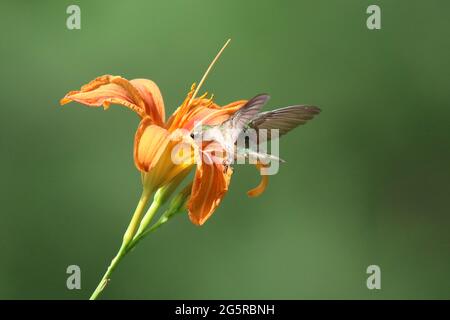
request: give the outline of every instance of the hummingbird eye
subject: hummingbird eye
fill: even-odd
[[[194,138],[194,133],[191,133],[190,136],[193,140]]]

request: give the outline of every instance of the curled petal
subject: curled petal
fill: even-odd
[[[145,113],[152,119],[154,123],[163,126],[165,119],[165,112],[163,98],[158,86],[153,81],[146,79],[134,79],[129,82],[138,90],[138,91],[144,102],[145,108]]]
[[[106,109],[111,103],[122,105],[129,108],[138,114],[142,118],[149,117],[155,124],[162,125],[164,120],[164,106],[160,91],[156,85],[151,80],[139,79],[129,81],[119,76],[105,75],[97,78],[82,87],[77,91],[71,91],[66,94],[64,98],[60,100],[61,106],[72,101],[78,102],[90,106],[98,107],[102,106]]]
[[[260,195],[264,192],[268,185],[268,175],[261,175],[261,180],[258,186],[248,191],[247,194],[250,197],[256,197]],[[255,165],[259,171],[263,166],[263,165],[259,163]]]
[[[191,196],[187,206],[189,213],[189,217],[192,222],[197,225],[203,225],[206,220],[210,217],[219,204],[228,189],[232,172],[231,168],[226,168],[220,163],[211,162],[209,163],[202,161],[197,168],[193,184]]]

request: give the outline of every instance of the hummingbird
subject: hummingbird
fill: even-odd
[[[321,109],[315,106],[307,105],[295,105],[277,109],[271,111],[261,112],[262,108],[271,97],[266,94],[258,94],[250,100],[240,109],[227,120],[218,125],[212,126],[201,125],[194,128],[191,134],[191,138],[198,141],[215,141],[224,149],[226,156],[223,162],[226,171],[231,164],[239,157],[253,157],[264,163],[271,161],[285,162],[278,157],[258,150],[254,150],[251,146],[257,146],[265,140],[268,141],[272,139],[272,130],[277,129],[279,138],[298,126],[304,124],[320,113]],[[266,136],[260,135],[260,129],[266,129]],[[238,143],[239,139],[249,139],[257,141],[251,141],[244,140],[244,143]],[[247,135],[249,130],[254,130],[254,135]]]

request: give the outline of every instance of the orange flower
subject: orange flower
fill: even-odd
[[[212,214],[227,191],[232,173],[232,169],[221,164],[209,161],[196,161],[191,155],[187,157],[180,163],[175,163],[171,158],[175,146],[183,141],[191,147],[199,149],[203,157],[212,157],[209,153],[213,148],[202,148],[205,146],[196,146],[189,134],[197,121],[205,125],[218,125],[226,120],[238,110],[245,105],[246,100],[240,100],[221,107],[213,102],[212,97],[208,100],[205,93],[202,97],[195,97],[212,66],[216,61],[228,43],[228,41],[208,68],[198,87],[194,84],[184,101],[166,122],[165,117],[165,111],[163,99],[159,88],[153,81],[145,79],[128,80],[119,76],[105,75],[99,77],[84,86],[78,91],[71,91],[60,101],[61,105],[74,101],[88,106],[109,108],[110,104],[118,104],[133,110],[141,119],[134,140],[134,159],[136,167],[142,172],[142,176],[144,188],[149,194],[170,183],[180,183],[191,169],[196,165],[196,171],[192,187],[190,200],[187,205],[190,219],[195,225],[202,225]],[[263,182],[256,188],[248,192],[249,196],[255,196],[261,194],[267,183],[267,177],[263,177]]]
[[[165,122],[165,112],[163,100],[159,88],[153,81],[145,79],[135,79],[130,81],[118,76],[104,75],[83,86],[80,91],[71,91],[59,102],[63,105],[73,101],[93,107],[103,106],[106,110],[111,103],[122,105],[136,112],[141,119],[134,140],[134,158],[136,166],[143,174],[144,185],[152,192],[169,183],[177,176],[183,176],[195,165],[194,161],[189,161],[179,164],[174,163],[171,159],[173,148],[181,138],[190,139],[189,134],[177,139],[173,138],[177,129],[182,129],[189,133],[193,128],[195,122],[202,121],[206,125],[215,125],[223,122],[245,104],[246,100],[237,101],[221,107],[205,96],[194,98],[195,85],[193,85],[185,100],[169,119]],[[194,224],[201,225],[208,219],[218,205],[228,189],[232,172],[231,168],[225,168],[221,163],[208,163],[204,161],[198,161],[190,199],[188,203],[189,217]]]

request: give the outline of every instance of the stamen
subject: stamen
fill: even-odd
[[[217,61],[221,55],[222,53],[228,45],[231,40],[232,39],[228,39],[227,41],[218,53],[210,64],[200,81],[198,86],[196,88],[188,104],[190,105],[192,101],[193,101],[199,90],[203,84],[212,68]]]

